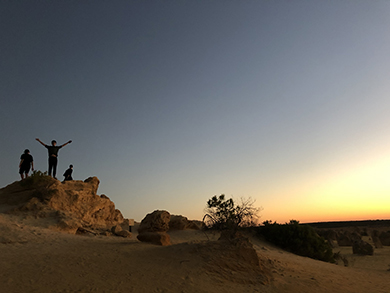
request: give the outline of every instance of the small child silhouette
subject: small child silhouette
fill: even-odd
[[[68,169],[67,169],[63,175],[65,177],[64,181],[66,181],[73,180],[72,175],[73,169],[73,165],[70,165]]]

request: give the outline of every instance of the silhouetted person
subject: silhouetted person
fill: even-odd
[[[57,179],[56,178],[56,170],[58,161],[57,156],[58,158],[58,153],[59,149],[72,142],[71,140],[64,144],[60,146],[56,146],[57,142],[54,140],[52,140],[51,144],[53,145],[49,146],[44,143],[38,138],[35,139],[48,149],[49,160],[48,161],[48,175],[51,176],[53,170],[53,178]]]
[[[30,152],[27,148],[21,156],[21,160],[19,164],[19,173],[20,175],[22,180],[28,177],[28,174],[30,170],[31,167],[33,172],[34,170],[33,162],[33,158],[30,154]]]
[[[73,169],[73,165],[70,165],[68,169],[67,169],[63,175],[65,177],[64,180],[64,181],[68,181],[73,180],[72,175]]]

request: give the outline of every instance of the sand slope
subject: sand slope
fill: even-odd
[[[48,225],[40,222],[49,219],[36,219],[14,215],[0,214],[0,257],[1,269],[0,274],[1,292],[168,292],[317,292],[386,293],[390,292],[390,247],[376,250],[374,256],[353,256],[351,248],[338,249],[350,259],[351,267],[345,267],[313,260],[288,253],[255,238],[251,240],[260,259],[260,267],[256,268],[241,259],[233,253],[220,253],[214,241],[220,235],[191,230],[170,232],[173,245],[167,247],[155,246],[137,241],[134,233],[131,239],[117,237],[72,235],[41,228]]]

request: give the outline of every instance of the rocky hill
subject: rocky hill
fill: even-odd
[[[83,181],[78,180],[62,182],[45,175],[35,174],[24,180],[15,182],[1,189],[0,190],[0,212],[9,214],[22,215],[26,217],[32,217],[36,219],[51,219],[45,222],[52,228],[73,233],[87,229],[92,230],[110,230],[111,227],[126,222],[121,212],[115,208],[114,203],[105,195],[96,195],[100,181],[97,177],[91,177]]]

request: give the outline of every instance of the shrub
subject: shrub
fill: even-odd
[[[48,172],[42,172],[38,170],[34,170],[30,176],[23,180],[21,182],[22,185],[27,187],[34,186],[39,186],[45,184],[46,184],[52,180],[52,177],[48,176],[47,173]]]
[[[260,209],[253,207],[254,201],[250,199],[245,199],[241,198],[241,204],[236,204],[232,198],[226,200],[223,194],[219,196],[214,196],[207,202],[207,206],[205,210],[206,213],[203,220],[207,228],[211,228],[223,230],[224,229],[238,229],[238,227],[251,226],[255,223],[258,217],[258,213]]]
[[[264,236],[266,240],[280,247],[298,255],[305,256],[315,259],[330,262],[334,262],[332,248],[325,240],[317,234],[313,228],[307,225],[300,225],[298,221],[292,220],[290,222],[282,225],[275,222],[268,221],[264,222],[264,226],[258,227],[259,234]]]

